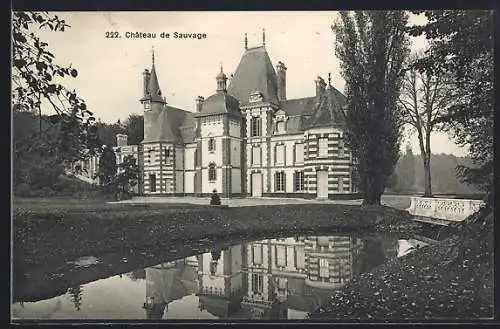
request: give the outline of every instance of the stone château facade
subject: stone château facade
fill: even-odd
[[[143,73],[143,91],[140,100],[144,113],[144,138],[139,146],[126,145],[126,136],[117,136],[117,163],[130,154],[137,158],[140,169],[138,192],[142,195],[188,196],[206,196],[216,189],[223,198],[246,196],[259,197],[272,196],[310,198],[348,198],[357,192],[353,177],[352,155],[344,143],[343,133],[346,97],[331,85],[329,75],[328,84],[319,76],[315,82],[315,96],[289,100],[286,95],[286,65],[280,61],[274,68],[265,47],[265,34],[261,46],[249,48],[246,36],[244,53],[234,74],[229,81],[222,68],[216,79],[216,93],[207,97],[197,96],[194,111],[179,109],[169,104],[163,94],[159,84],[154,58],[151,70],[145,69]]]

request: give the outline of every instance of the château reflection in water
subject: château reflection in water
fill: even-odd
[[[203,254],[174,262],[166,263],[146,269],[146,300],[144,304],[148,319],[168,319],[168,304],[174,300],[194,293],[198,298],[198,309],[223,319],[275,319],[304,318],[308,312],[314,311],[333,291],[342,287],[361,271],[380,264],[388,257],[394,257],[398,252],[398,243],[395,239],[386,247],[379,241],[368,241],[348,235],[342,236],[304,236],[279,239],[267,239],[210,251]],[[369,266],[362,265],[369,261]]]
[[[266,239],[224,248],[216,248],[199,255],[160,264],[70,288],[66,294],[49,299],[31,303],[17,303],[13,305],[13,318],[36,319],[195,319],[302,319],[319,307],[326,298],[361,272],[368,271],[390,259],[404,255],[423,243],[416,240],[400,240],[395,236],[376,235],[361,238],[354,235],[302,236],[274,239]]]

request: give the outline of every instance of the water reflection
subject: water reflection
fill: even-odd
[[[416,240],[403,240],[396,237],[377,236],[367,239],[350,235],[304,236],[277,239],[266,239],[220,249],[214,249],[199,255],[165,263],[69,289],[66,295],[33,303],[13,304],[13,318],[64,318],[115,319],[120,318],[157,320],[162,319],[304,319],[308,312],[314,311],[335,290],[340,288],[361,272],[368,271],[391,258],[399,257],[411,251],[413,246],[426,244]]]

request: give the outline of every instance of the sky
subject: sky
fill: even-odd
[[[119,119],[123,121],[132,113],[141,114],[142,108],[138,100],[142,95],[142,73],[145,68],[151,69],[151,54],[154,47],[156,69],[161,89],[169,104],[193,112],[197,95],[207,97],[214,93],[216,88],[215,76],[219,73],[221,64],[228,76],[235,71],[244,51],[244,33],[248,34],[248,47],[262,45],[262,29],[265,29],[266,47],[274,66],[281,60],[287,67],[287,99],[311,96],[315,94],[314,80],[320,75],[326,80],[330,71],[333,86],[342,92],[345,84],[340,74],[339,62],[334,53],[335,36],[330,28],[336,17],[336,12],[324,11],[278,12],[269,11],[264,12],[61,12],[53,13],[65,19],[71,27],[64,32],[39,31],[39,36],[49,44],[49,50],[54,54],[58,64],[66,65],[70,64],[80,72],[76,79],[64,79],[64,85],[77,91],[97,117],[106,122],[115,122]],[[434,133],[431,139],[433,152],[460,155],[465,155],[467,151],[453,143],[444,133]],[[173,37],[173,32],[207,34],[205,39],[177,39]],[[156,33],[156,39],[126,38],[126,32]],[[425,47],[425,39],[421,37],[412,39],[414,50]],[[414,153],[420,153],[416,136],[409,138]],[[410,22],[420,24],[425,23],[425,17],[411,15]],[[122,38],[106,38],[106,32],[118,33]],[[171,38],[160,38],[161,32],[169,33]]]

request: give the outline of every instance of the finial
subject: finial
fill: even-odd
[[[220,63],[220,72],[222,75],[223,71],[223,66],[221,61]]]
[[[154,67],[155,61],[154,50],[154,46],[152,46],[152,64]]]
[[[266,42],[265,37],[265,28],[263,28],[262,31],[263,45],[264,47],[265,45],[265,40]]]
[[[244,43],[245,47],[245,50],[249,49],[248,48],[248,42],[247,33],[245,33]]]
[[[328,85],[331,85],[331,72],[329,72],[328,75]]]

